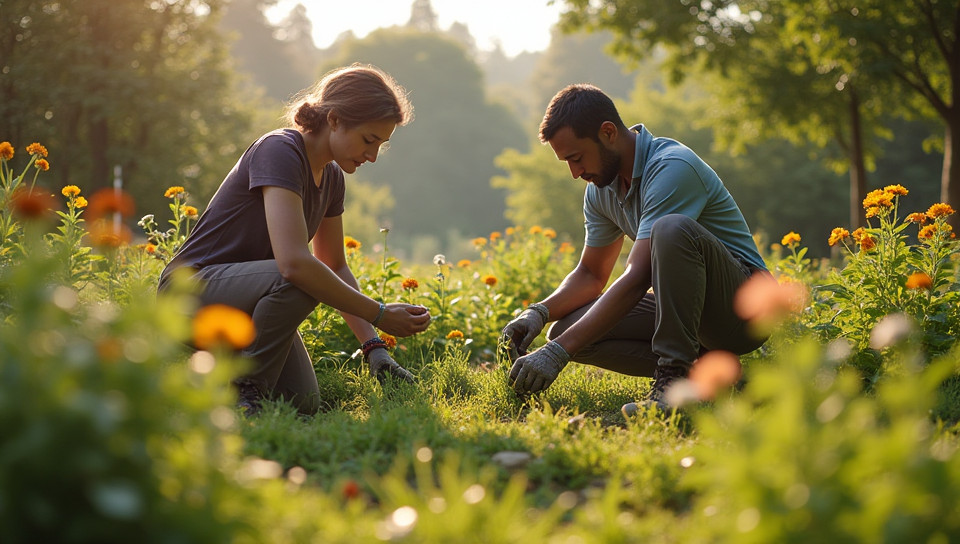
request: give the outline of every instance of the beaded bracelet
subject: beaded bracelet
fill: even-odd
[[[381,320],[385,312],[386,308],[386,304],[380,301],[379,306],[379,310],[378,314],[375,319],[370,322],[373,326],[377,326]]]
[[[364,358],[365,359],[371,351],[378,348],[382,348],[387,349],[387,344],[379,337],[375,337],[362,343],[361,348],[360,348]]]

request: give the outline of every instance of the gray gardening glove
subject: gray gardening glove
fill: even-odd
[[[506,344],[510,351],[510,358],[513,362],[518,356],[527,354],[527,349],[531,343],[540,333],[549,319],[549,311],[543,304],[533,303],[503,328],[501,335],[501,343]]]
[[[367,357],[371,376],[375,377],[382,385],[388,375],[396,379],[402,380],[409,383],[413,383],[414,379],[411,373],[402,367],[392,358],[387,350],[383,348],[379,348],[371,350]]]
[[[527,355],[518,358],[512,367],[510,373],[510,379],[516,392],[521,395],[536,393],[544,390],[553,383],[570,359],[570,355],[557,342],[551,341],[539,349]]]

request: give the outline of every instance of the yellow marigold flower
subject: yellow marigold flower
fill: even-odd
[[[492,242],[498,239],[502,236],[500,232],[496,231],[491,233],[489,237],[491,242]]]
[[[472,244],[476,247],[482,247],[486,245],[487,243],[487,239],[483,237],[477,237],[472,240]]]
[[[921,272],[917,272],[910,275],[907,279],[905,286],[908,289],[914,290],[919,289],[930,289],[932,286],[932,279],[925,273]]]
[[[404,279],[402,283],[402,288],[405,290],[411,290],[416,289],[420,286],[416,279],[408,277],[408,278]]]
[[[35,142],[26,147],[27,153],[34,155],[38,155],[44,158],[48,156],[47,148],[39,143]]]
[[[192,323],[194,346],[200,349],[207,350],[219,347],[227,347],[239,350],[244,348],[252,343],[256,335],[255,326],[250,316],[241,310],[227,305],[219,304],[214,304],[202,307],[196,314]]]
[[[573,253],[575,250],[574,246],[568,242],[562,242],[558,249],[559,253]]]
[[[892,207],[894,195],[881,189],[877,189],[867,194],[862,203],[864,208],[878,207],[885,208]]]
[[[873,206],[868,208],[867,208],[865,213],[865,217],[869,219],[880,215],[883,211],[885,209],[877,206]]]
[[[386,345],[388,349],[394,349],[397,345],[397,338],[391,334],[381,332],[380,335],[381,340],[383,340]]]
[[[539,234],[543,232],[543,228],[537,225],[533,225],[529,230],[529,234]]]
[[[62,188],[61,193],[66,197],[75,197],[80,194],[81,190],[78,186],[74,185],[69,185]]]
[[[35,167],[42,171],[48,171],[50,167],[49,162],[45,159],[40,159],[36,160]]]
[[[357,250],[362,246],[361,242],[350,236],[344,236],[344,246],[348,249],[353,250]]]
[[[15,149],[12,144],[8,141],[0,142],[0,159],[7,160],[11,160],[15,153]]]
[[[462,339],[464,336],[463,332],[459,330],[454,329],[449,332],[446,336],[447,339]]]
[[[484,275],[481,279],[483,283],[491,287],[496,285],[498,280],[495,276],[491,275]]]
[[[933,219],[938,217],[950,215],[956,212],[954,210],[949,204],[943,203],[939,203],[931,205],[927,212],[927,216]]]
[[[180,186],[171,186],[165,191],[164,196],[168,198],[175,198],[180,195],[185,193],[184,187]]]
[[[864,235],[859,241],[861,251],[870,251],[876,247],[876,242],[874,238],[868,235]]]
[[[505,230],[505,234],[509,236],[512,236],[515,232],[515,228],[513,227],[507,227]]]
[[[77,196],[73,202],[73,206],[78,209],[85,208],[88,204],[86,198],[82,196]]]
[[[196,207],[187,205],[188,206],[184,206],[183,211],[185,216],[190,217],[195,217],[198,215],[198,211]]]
[[[463,260],[458,261],[457,266],[460,268],[469,268],[471,265],[471,261],[466,259],[461,259]]]
[[[918,236],[921,239],[929,239],[933,237],[937,230],[936,225],[928,225],[920,229]]]
[[[557,232],[552,228],[547,228],[543,230],[543,235],[548,238],[553,239],[557,238]]]
[[[911,223],[922,224],[926,223],[928,218],[926,213],[920,212],[916,212],[908,215],[905,219],[906,221]]]
[[[850,233],[847,229],[840,227],[833,229],[828,240],[829,246],[833,246],[850,236]]]
[[[781,241],[781,245],[790,247],[790,246],[801,243],[801,239],[800,235],[792,231],[791,231],[783,237]]]
[[[856,241],[859,243],[862,238],[866,235],[866,230],[862,227],[855,229],[851,235],[854,239]]]
[[[909,192],[906,188],[899,184],[895,184],[884,187],[883,191],[891,194],[897,196],[906,196]]]

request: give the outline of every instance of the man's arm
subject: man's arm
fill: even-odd
[[[623,236],[605,247],[595,247],[585,246],[578,264],[564,279],[554,292],[541,302],[548,308],[551,322],[557,320],[580,308],[600,295],[606,286],[620,253],[623,243]]]
[[[594,341],[609,330],[633,308],[638,304],[651,286],[651,256],[649,239],[641,239],[636,241],[630,252],[625,270],[621,275],[590,309],[585,315],[558,337],[554,340],[569,354],[573,354]]]

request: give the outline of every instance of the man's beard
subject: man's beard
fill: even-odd
[[[600,143],[599,145],[601,165],[601,172],[594,182],[596,186],[602,188],[608,186],[614,182],[618,177],[621,165],[621,156],[618,152],[608,149]]]

